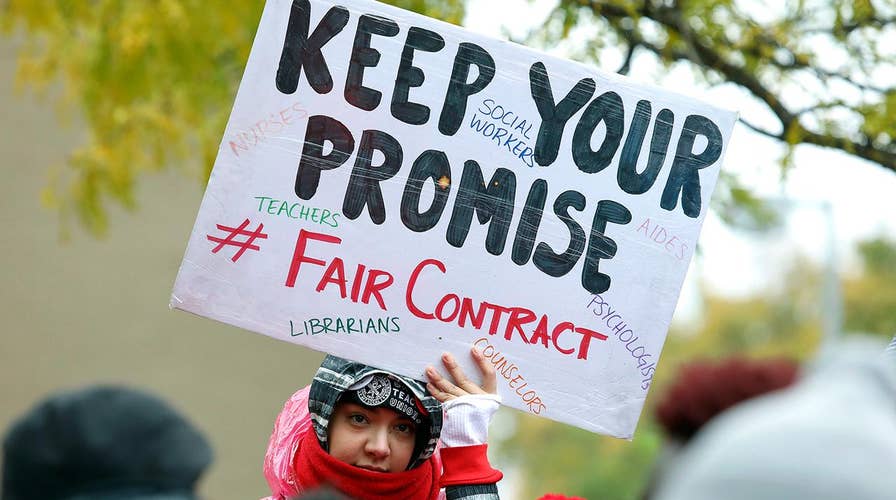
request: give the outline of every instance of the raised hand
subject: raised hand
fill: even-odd
[[[443,353],[441,357],[443,365],[453,381],[441,375],[441,373],[432,366],[427,367],[426,374],[429,381],[427,388],[432,395],[442,403],[458,397],[474,394],[497,394],[496,373],[494,367],[477,348],[471,348],[471,355],[477,366],[482,376],[482,382],[481,386],[467,376],[451,353]]]

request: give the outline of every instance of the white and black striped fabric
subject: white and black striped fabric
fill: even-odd
[[[331,355],[328,355],[315,375],[310,388],[309,397],[309,410],[313,427],[323,449],[328,450],[327,435],[327,427],[335,406],[342,394],[364,377],[374,374],[382,374],[405,385],[421,403],[428,414],[429,425],[420,448],[413,458],[409,469],[416,467],[431,457],[436,448],[442,428],[442,405],[429,394],[422,382],[370,366]]]

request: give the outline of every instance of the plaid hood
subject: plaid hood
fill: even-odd
[[[440,403],[428,393],[423,383],[417,380],[367,365],[328,355],[315,375],[310,387],[308,406],[311,417],[311,422],[321,446],[328,451],[327,427],[335,406],[342,394],[358,381],[371,374],[383,374],[404,384],[422,404],[428,415],[430,423],[428,430],[428,438],[421,450],[413,459],[409,469],[413,469],[428,460],[433,454],[439,439],[442,425],[442,408]]]

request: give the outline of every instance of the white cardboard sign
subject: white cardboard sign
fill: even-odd
[[[497,367],[499,388],[505,405],[601,433],[629,438],[634,432],[733,127],[735,114],[649,86],[372,1],[360,0],[268,0],[214,167],[173,291],[171,306],[277,338],[416,377],[444,351],[453,351],[469,374],[477,372],[465,352],[477,345]]]

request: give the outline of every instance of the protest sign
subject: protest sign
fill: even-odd
[[[172,296],[173,307],[417,378],[446,351],[455,353],[468,373],[477,373],[465,352],[477,345],[496,367],[503,403],[527,412],[614,436],[631,437],[640,415],[736,115],[675,94],[375,2],[359,0],[268,0]]]

